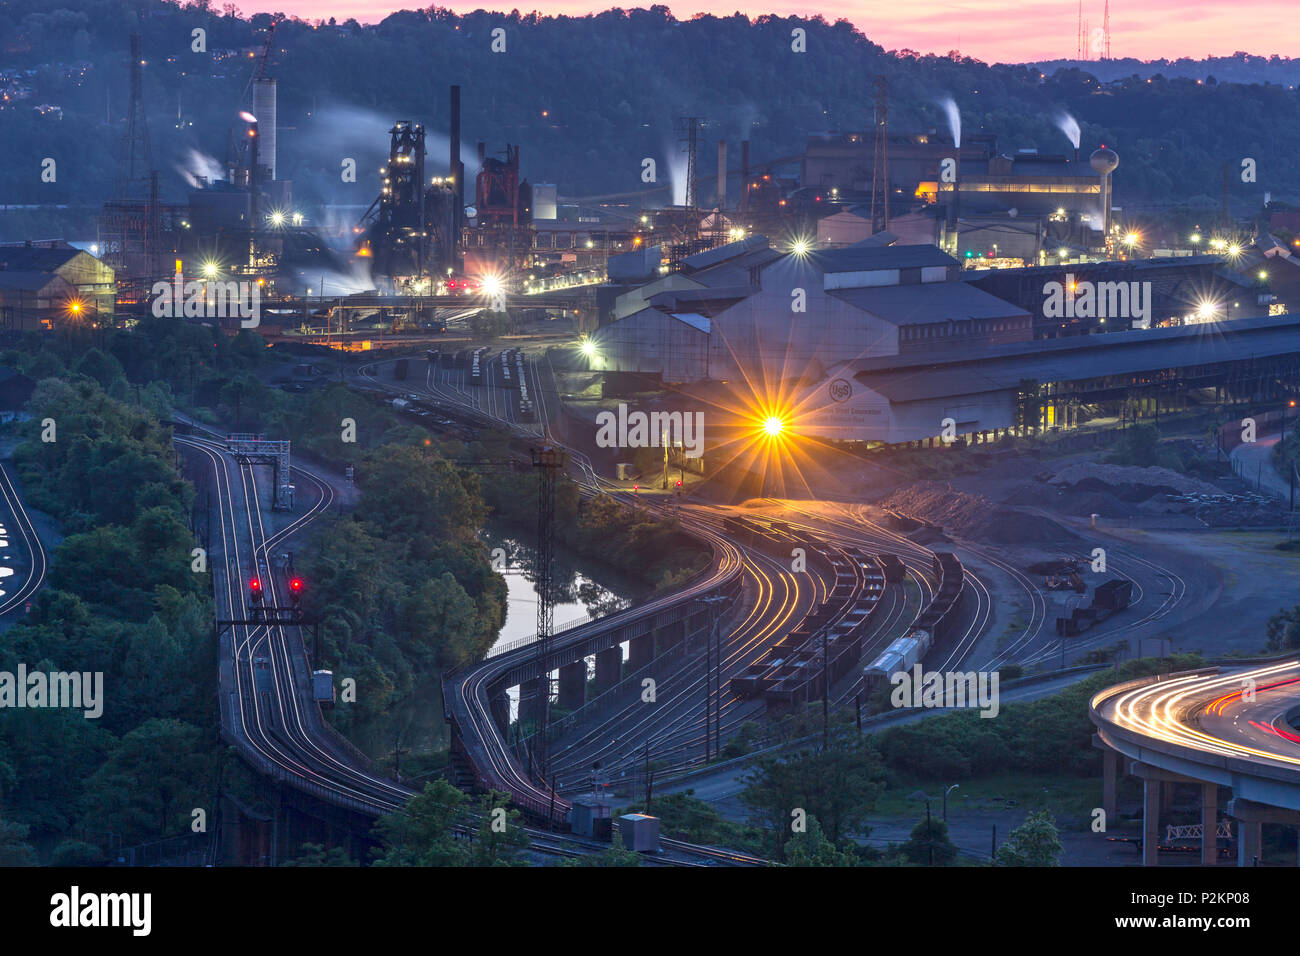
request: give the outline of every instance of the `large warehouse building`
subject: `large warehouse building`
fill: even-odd
[[[896,443],[931,440],[945,433],[974,439],[1076,425],[1095,417],[1147,417],[1191,404],[1296,395],[1300,390],[1300,316],[1266,316],[1270,308],[1242,295],[1239,312],[1207,314],[1198,324],[1138,330],[1125,320],[1122,334],[1096,335],[1107,326],[1072,328],[1048,340],[1042,327],[1044,283],[1061,268],[962,276],[957,261],[934,245],[889,245],[888,233],[833,250],[779,252],[758,236],[688,258],[680,271],[625,293],[615,302],[614,319],[592,336],[591,368],[651,378],[716,407],[734,404],[716,396],[730,392],[739,404],[778,409],[796,434],[831,440]],[[1209,279],[1231,280],[1208,256],[1178,263],[1159,261],[1096,265],[1097,277],[1147,283],[1161,310],[1163,297],[1181,308],[1188,289],[1204,293]]]
[[[624,316],[598,330],[593,369],[658,375],[666,383],[685,384],[709,381],[822,378],[828,369],[850,359],[867,359],[921,350],[957,349],[1025,341],[1033,336],[1030,313],[962,281],[957,261],[933,245],[887,246],[869,241],[837,250],[776,252],[762,236],[687,258],[682,272],[627,294],[616,303],[614,314]]]

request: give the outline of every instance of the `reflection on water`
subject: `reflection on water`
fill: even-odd
[[[615,574],[602,574],[599,582],[578,571],[573,555],[557,552],[554,573],[554,621],[556,630],[629,607],[639,588]],[[489,532],[483,535],[489,549],[500,549],[504,554],[504,567],[498,569],[504,576],[508,591],[506,619],[494,647],[530,637],[536,633],[537,598],[532,547],[514,539]]]

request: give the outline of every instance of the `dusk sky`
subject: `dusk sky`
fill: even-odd
[[[771,5],[748,7],[742,11],[753,18],[764,13],[808,15],[819,13],[829,20],[848,18],[871,39],[889,49],[909,48],[925,53],[953,50],[991,63],[1073,57],[1076,51],[1077,0],[924,0],[901,4],[896,0],[826,0],[820,4],[776,2]],[[1144,59],[1229,55],[1239,50],[1260,55],[1296,56],[1295,40],[1295,5],[1293,0],[1241,0],[1234,2],[1167,0],[1111,0],[1111,56],[1118,58],[1132,56]],[[378,22],[394,10],[423,8],[429,3],[377,0],[257,0],[238,4],[244,14],[279,11],[306,19],[354,17],[364,23]],[[549,0],[543,3],[439,3],[461,13],[481,8],[578,15],[614,6],[647,8],[652,2],[593,5],[572,0]],[[699,12],[728,16],[738,8],[734,1],[694,0],[668,4],[680,20]],[[1102,26],[1104,0],[1084,0],[1084,17],[1095,30]]]

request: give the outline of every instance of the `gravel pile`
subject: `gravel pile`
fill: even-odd
[[[1103,485],[1127,500],[1143,500],[1155,494],[1220,494],[1222,490],[1208,483],[1162,467],[1143,467],[1112,465],[1093,462],[1078,462],[1060,469],[1050,479],[1050,484],[1083,490],[1101,490]]]
[[[894,493],[879,503],[883,507],[938,526],[948,532],[967,539],[1014,545],[1057,545],[1078,541],[1076,536],[1050,520],[999,504],[984,497],[951,490],[946,484],[923,483]]]

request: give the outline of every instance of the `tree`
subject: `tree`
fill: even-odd
[[[332,847],[327,851],[321,844],[305,843],[300,848],[299,856],[291,860],[285,861],[280,865],[290,867],[354,867],[359,865],[357,861],[351,858],[343,847]]]
[[[213,792],[212,778],[215,768],[212,752],[203,746],[203,735],[199,729],[176,719],[148,719],[119,740],[102,766],[87,780],[86,799],[88,808],[87,819],[94,821],[95,828],[119,833],[128,844],[188,832],[191,808],[209,806]]]
[[[1279,651],[1300,647],[1300,604],[1288,609],[1281,609],[1268,620],[1266,626],[1267,644],[1268,650]]]
[[[1062,847],[1055,822],[1049,812],[1044,810],[1031,813],[1021,825],[1012,831],[1008,840],[998,848],[996,857],[999,864],[1006,866],[1058,866]]]
[[[832,845],[869,831],[864,824],[883,786],[883,772],[878,754],[869,738],[861,738],[855,733],[841,731],[832,736],[829,747],[823,750],[804,750],[791,755],[763,759],[745,779],[746,787],[740,799],[753,813],[755,823],[766,830],[771,841],[773,859],[784,860],[785,846],[793,834],[791,827],[793,810],[802,810],[807,818],[816,817]]]
[[[424,791],[411,797],[403,809],[378,819],[374,829],[382,848],[374,853],[376,866],[507,866],[526,865],[520,854],[529,843],[518,810],[507,810],[508,794],[494,792],[484,795],[475,807],[471,807],[469,797],[444,779],[436,779],[426,784]]]
[[[788,865],[796,867],[846,867],[854,865],[854,855],[839,849],[827,839],[821,825],[815,817],[809,817],[805,832],[794,834],[785,849],[785,860]]]
[[[954,861],[958,854],[957,848],[949,839],[947,823],[940,818],[928,816],[922,818],[913,829],[908,839],[899,847],[903,857],[910,862],[919,865],[930,865],[931,859],[936,866],[944,866]]]
[[[35,866],[37,862],[34,849],[25,842],[29,831],[29,826],[10,822],[0,819],[0,866]]]
[[[471,844],[469,865],[474,866],[525,866],[528,862],[521,857],[522,851],[529,845],[529,840],[523,825],[522,814],[516,809],[505,809],[510,796],[505,793],[491,792],[480,797],[478,808],[478,825]]]
[[[593,867],[639,867],[641,863],[641,855],[635,851],[626,849],[623,841],[621,832],[614,832],[610,848],[597,855],[589,855],[581,858],[579,865]]]
[[[376,823],[374,829],[382,848],[376,852],[375,866],[465,866],[469,858],[468,846],[457,838],[454,829],[463,817],[468,800],[466,795],[447,781],[439,779],[428,782],[423,792],[412,796],[401,810],[382,817]]]

